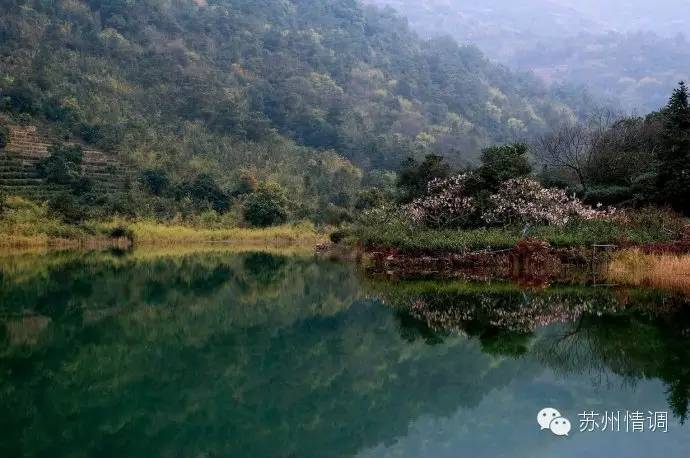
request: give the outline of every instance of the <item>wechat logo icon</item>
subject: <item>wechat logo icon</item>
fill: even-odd
[[[569,420],[561,415],[559,411],[553,408],[545,408],[538,412],[537,421],[542,430],[549,429],[554,434],[558,436],[568,436],[571,429],[571,424]]]

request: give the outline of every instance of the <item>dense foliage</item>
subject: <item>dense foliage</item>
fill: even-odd
[[[681,83],[679,88],[675,90],[664,112],[664,124],[660,142],[661,146],[658,156],[660,165],[659,169],[658,180],[660,199],[680,211],[690,214],[690,106],[688,98],[688,90],[685,84]]]
[[[645,112],[658,109],[678,80],[688,78],[690,74],[690,43],[687,38],[687,21],[683,21],[688,4],[683,0],[665,0],[659,3],[642,0],[575,1],[567,0],[485,0],[478,2],[471,0],[365,0],[366,3],[390,6],[409,17],[411,26],[424,36],[450,35],[461,43],[474,43],[490,57],[518,70],[532,71],[549,84],[585,85],[593,95],[621,105],[627,109]]]
[[[240,185],[242,174],[249,170],[259,182],[277,181],[294,198],[295,214],[319,221],[337,219],[352,210],[357,200],[361,175],[351,163],[368,171],[395,168],[407,157],[421,158],[428,154],[444,155],[455,165],[475,157],[483,146],[540,131],[555,121],[574,118],[576,111],[532,77],[513,73],[488,61],[478,50],[444,39],[425,41],[418,38],[398,15],[362,7],[353,0],[270,0],[261,3],[233,0],[203,2],[146,0],[134,2],[87,0],[48,2],[36,0],[2,0],[0,23],[0,109],[23,121],[46,124],[62,137],[74,137],[127,158],[148,175],[134,181],[142,195],[150,197],[137,204],[136,211],[170,215],[187,212],[179,192],[172,201],[164,188],[178,188],[205,173],[214,179],[221,193],[201,182],[182,193],[196,203],[202,200],[221,213],[232,205],[224,202]],[[355,187],[338,188],[344,174]],[[162,170],[173,187],[159,181]]]
[[[77,145],[67,145],[60,144],[49,147],[49,156],[39,163],[38,167],[42,175],[45,179],[47,183],[66,184],[73,184],[81,177],[81,166],[83,159],[83,152],[81,147]]]
[[[0,120],[0,148],[4,148],[7,144],[9,140],[9,130],[7,126],[3,124]]]
[[[528,145],[512,144],[484,149],[479,167],[456,171],[439,157],[428,157],[422,164],[407,160],[398,181],[398,201],[364,212],[353,227],[354,236],[367,246],[381,246],[416,252],[460,251],[490,247],[511,247],[526,234],[559,246],[585,246],[595,244],[629,245],[682,240],[688,223],[679,214],[689,214],[690,174],[690,105],[685,84],[681,83],[665,108],[644,118],[619,116],[606,110],[591,114],[585,121],[557,126],[539,138],[532,147],[542,167],[538,174],[533,174]]]

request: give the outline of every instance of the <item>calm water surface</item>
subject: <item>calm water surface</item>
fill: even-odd
[[[355,266],[303,257],[258,253],[207,252],[177,255],[138,252],[0,256],[0,457],[64,457],[510,457],[690,457],[690,425],[684,425],[690,399],[690,305],[684,297],[644,290],[624,290],[558,285],[534,291],[505,283],[482,284],[424,281],[396,282],[366,278]],[[620,432],[580,432],[580,412],[621,411]],[[668,412],[667,432],[651,432],[646,418],[643,432],[625,432],[624,411]],[[555,407],[573,423],[569,437],[560,437],[538,427],[536,417],[542,407]]]

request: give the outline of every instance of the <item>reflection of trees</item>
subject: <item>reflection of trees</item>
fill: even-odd
[[[494,351],[504,345],[508,354],[525,353],[528,340],[523,337],[543,327],[557,323],[567,323],[572,322],[587,314],[598,314],[613,313],[620,309],[620,304],[610,292],[583,288],[555,288],[544,290],[527,291],[509,284],[481,285],[458,282],[440,282],[427,281],[403,283],[393,287],[379,284],[380,295],[393,304],[407,311],[429,328],[439,333],[453,332],[480,337],[487,348]]]
[[[519,375],[529,376],[530,369],[509,359],[495,359],[470,340],[441,334],[402,312],[396,315],[375,302],[360,299],[361,285],[350,266],[288,258],[204,255],[139,262],[125,258],[115,263],[66,263],[46,269],[41,275],[0,292],[0,304],[6,320],[22,320],[20,312],[38,315],[44,310],[55,311],[32,345],[13,345],[0,331],[0,411],[10,413],[0,418],[3,438],[0,442],[0,456],[94,454],[142,455],[291,456],[350,456],[361,449],[405,434],[411,420],[425,414],[440,416],[453,414],[459,406],[474,407],[493,389],[502,387]]]
[[[640,379],[656,378],[664,382],[668,389],[668,402],[671,409],[682,422],[687,418],[690,398],[690,314],[685,299],[668,297],[665,302],[675,302],[677,306],[668,308],[661,314],[650,314],[648,304],[632,303],[626,311],[615,315],[588,315],[553,332],[544,333],[534,346],[534,354],[539,361],[563,373],[585,373],[602,376],[608,372],[624,377],[632,383]]]
[[[528,356],[562,374],[587,374],[605,382],[608,374],[616,374],[631,384],[640,379],[657,378],[668,386],[668,403],[675,415],[683,421],[687,418],[690,404],[690,303],[686,297],[643,290],[620,291],[591,288],[554,287],[536,291],[526,291],[504,284],[478,286],[470,283],[438,282],[403,282],[395,287],[377,284],[380,294],[397,307],[410,310],[410,315],[420,321],[416,325],[408,322],[407,329],[421,328],[439,338],[456,333],[477,337],[486,353],[517,357]]]

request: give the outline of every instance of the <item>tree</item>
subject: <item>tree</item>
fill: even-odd
[[[48,207],[52,213],[56,214],[68,223],[74,224],[83,221],[86,216],[85,210],[70,193],[61,193],[48,200]]]
[[[591,144],[591,138],[586,128],[580,124],[564,124],[537,138],[536,152],[539,159],[547,166],[566,169],[574,173],[583,190],[587,191],[588,183],[586,172],[591,166],[594,150]]]
[[[278,185],[274,183],[265,183],[260,186],[257,191],[249,195],[246,199],[243,205],[243,212],[245,220],[255,227],[266,227],[283,223],[287,220],[287,212],[288,202],[283,189]]]
[[[0,124],[0,148],[4,148],[9,142],[10,138],[10,132],[6,125]]]
[[[396,185],[401,191],[401,198],[403,202],[409,202],[426,194],[428,184],[435,179],[444,179],[449,177],[451,173],[451,168],[442,156],[432,154],[425,157],[424,161],[420,165],[414,158],[409,158],[403,162]]]
[[[594,145],[594,153],[590,169],[586,171],[587,177],[593,185],[618,186],[632,186],[640,176],[654,172],[657,151],[659,146],[661,127],[657,116],[653,114],[645,118],[637,117],[623,117],[615,122],[607,129],[602,131]]]
[[[165,194],[170,189],[170,181],[165,171],[160,169],[149,169],[142,172],[139,179],[140,182],[149,193],[158,196]]]
[[[7,195],[3,192],[5,191],[0,190],[0,216],[5,212],[7,205]]]
[[[229,209],[229,196],[219,188],[213,177],[205,173],[198,175],[195,179],[189,186],[188,192],[191,198],[198,204],[206,204],[219,213],[223,213]]]
[[[56,144],[49,147],[49,156],[38,163],[37,167],[42,176],[48,183],[65,184],[71,184],[78,180],[82,173],[81,168],[83,157],[83,152],[81,146],[77,145]]]
[[[244,170],[240,174],[237,186],[236,187],[232,194],[235,196],[238,196],[248,194],[255,192],[258,188],[258,180],[255,175],[255,174],[250,171]]]
[[[493,189],[501,183],[511,179],[523,177],[529,175],[532,171],[532,167],[527,156],[528,148],[525,144],[517,143],[506,145],[493,147],[485,149],[482,153],[481,160],[481,165],[478,170],[479,175],[488,186]]]
[[[678,88],[674,90],[668,104],[663,111],[664,123],[661,146],[658,157],[660,163],[657,183],[661,202],[670,205],[675,209],[690,215],[690,107],[688,99],[688,90],[685,83],[681,82]]]

